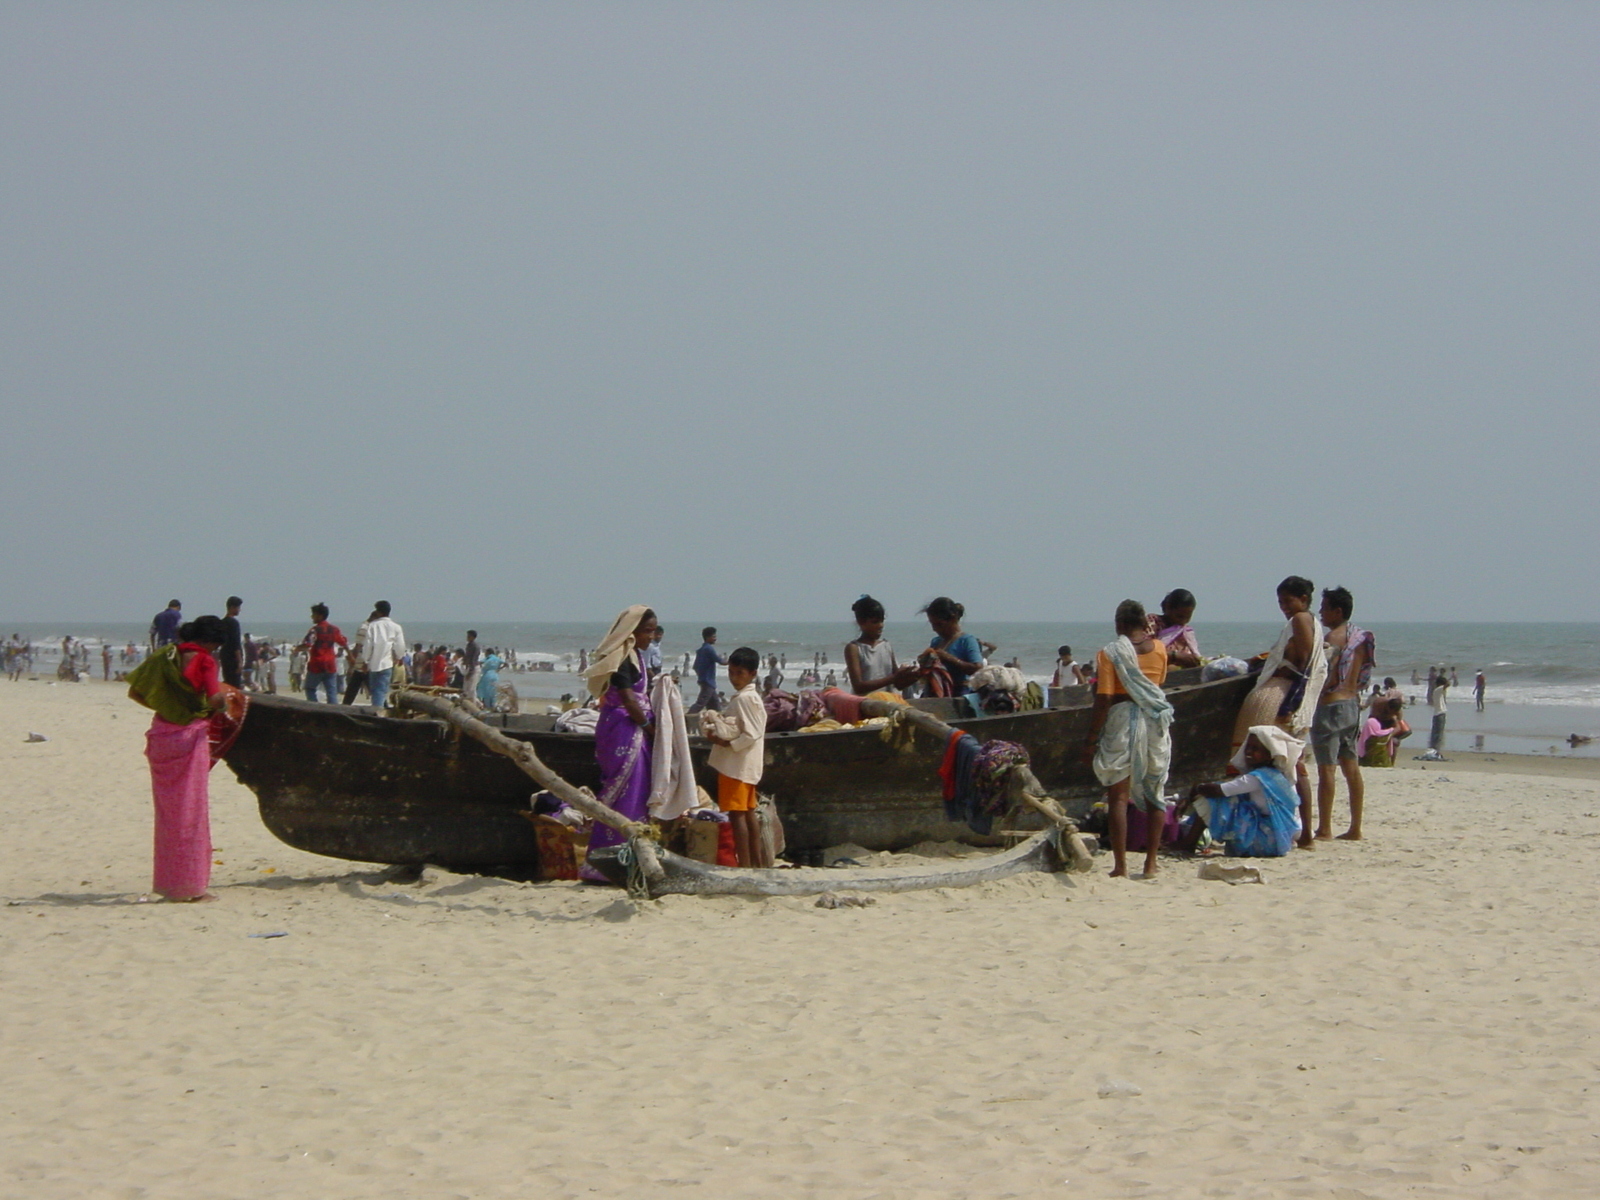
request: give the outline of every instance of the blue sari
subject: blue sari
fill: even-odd
[[[1209,815],[1204,819],[1213,838],[1226,842],[1226,855],[1241,857],[1280,857],[1289,853],[1300,830],[1298,811],[1299,801],[1294,785],[1277,766],[1265,765],[1246,773],[1257,777],[1264,791],[1208,799]]]

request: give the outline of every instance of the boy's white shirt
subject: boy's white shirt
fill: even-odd
[[[764,738],[766,727],[766,710],[753,681],[734,694],[725,713],[716,713],[704,709],[701,714],[703,731],[729,740],[730,746],[714,745],[708,758],[709,765],[719,773],[733,779],[752,784],[760,782],[764,764]]]

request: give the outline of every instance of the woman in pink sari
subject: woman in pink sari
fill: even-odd
[[[596,754],[601,776],[600,801],[633,821],[647,821],[652,771],[653,716],[648,693],[649,681],[639,655],[651,642],[658,624],[654,611],[636,604],[621,612],[597,651],[586,676],[591,694],[601,699],[596,734]],[[590,838],[590,851],[623,843],[625,835],[598,821]],[[585,862],[579,876],[588,882],[609,882]]]
[[[147,735],[146,754],[150,765],[154,805],[154,848],[153,891],[169,901],[206,900],[212,862],[209,822],[208,777],[212,762],[210,742],[210,714],[225,707],[226,697],[215,656],[228,635],[219,617],[203,616],[181,627],[175,653],[176,673],[132,689],[139,700],[157,710]]]

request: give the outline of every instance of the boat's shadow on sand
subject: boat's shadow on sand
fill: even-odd
[[[313,891],[332,887],[353,899],[408,909],[480,913],[557,922],[583,922],[598,918],[611,921],[628,920],[638,911],[618,888],[575,888],[570,884],[547,885],[564,898],[582,896],[595,902],[595,909],[580,913],[542,911],[535,908],[517,909],[490,903],[462,903],[460,899],[489,891],[509,891],[530,899],[526,885],[492,876],[464,878],[424,891],[397,890],[426,883],[417,873],[405,868],[384,868],[331,875],[279,876],[212,886],[212,892],[224,905],[229,895],[248,895],[253,892]],[[7,898],[7,908],[58,908],[101,907],[163,903],[158,897],[125,893],[70,893],[50,892],[31,897]]]

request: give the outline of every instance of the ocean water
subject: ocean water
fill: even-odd
[[[1418,732],[1411,745],[1424,743],[1430,714],[1422,702],[1429,665],[1455,667],[1460,683],[1450,694],[1446,750],[1600,756],[1600,743],[1572,748],[1564,741],[1572,734],[1600,738],[1600,623],[1377,623],[1377,677],[1393,676],[1417,704],[1408,719]],[[597,642],[609,623],[609,614],[595,622],[478,623],[481,644],[515,651],[522,662],[548,664],[555,670],[506,674],[528,698],[552,698],[582,689],[576,670],[579,649]],[[1070,644],[1081,662],[1113,636],[1109,623],[971,622],[965,628],[997,646],[992,662],[1018,658],[1025,675],[1048,683],[1059,645]],[[718,643],[724,652],[742,645],[788,658],[787,684],[820,652],[824,671],[844,672],[842,646],[855,632],[849,620],[823,623],[720,622]],[[143,640],[148,623],[36,624],[0,625],[0,636],[16,631],[36,645],[36,668],[53,675],[62,636],[69,634],[89,642],[97,674],[101,641],[118,646]],[[1196,626],[1202,653],[1248,656],[1269,648],[1282,623],[1200,623]],[[669,668],[699,647],[701,622],[664,620],[663,656]],[[467,626],[461,623],[403,622],[409,641],[460,646]],[[928,643],[930,634],[925,621],[889,623],[884,632],[904,660]],[[246,627],[254,635],[280,642],[301,638],[305,625],[264,622]],[[1487,677],[1485,713],[1474,712],[1471,677],[1481,668]]]

